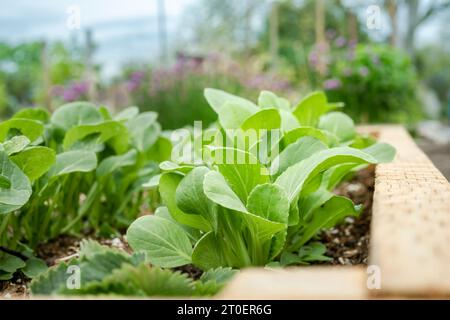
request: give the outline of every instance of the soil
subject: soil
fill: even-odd
[[[357,173],[352,179],[342,184],[335,190],[337,194],[348,197],[353,200],[356,204],[362,204],[364,208],[362,214],[357,218],[347,217],[343,223],[332,229],[322,232],[319,236],[319,241],[323,242],[327,248],[327,255],[333,259],[323,264],[342,265],[356,265],[367,264],[370,229],[370,225],[372,210],[372,202],[374,187],[374,168],[370,167]],[[38,257],[46,261],[49,266],[77,257],[80,247],[81,240],[73,236],[64,235],[46,243],[38,246],[36,252]],[[22,276],[17,276],[9,282],[0,282],[0,298],[26,298],[29,294],[27,288],[28,279]],[[109,238],[100,238],[88,235],[84,238],[94,239],[105,245],[119,248],[128,252],[132,251],[131,250],[123,237]],[[200,278],[202,271],[190,265],[173,269],[185,273],[194,280]]]
[[[359,172],[350,180],[341,184],[335,191],[339,195],[345,196],[351,199],[354,203],[363,205],[363,211],[359,217],[347,217],[343,223],[329,230],[323,231],[320,235],[319,240],[326,245],[327,249],[326,255],[333,259],[324,264],[343,265],[366,265],[368,256],[370,233],[370,225],[372,213],[372,204],[374,188],[374,167],[370,167]]]

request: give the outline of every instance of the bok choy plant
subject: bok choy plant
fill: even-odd
[[[159,208],[154,215],[138,218],[127,230],[128,242],[134,250],[144,252],[149,262],[156,266],[171,268],[191,263],[204,270],[221,267],[241,268],[251,266],[304,263],[317,259],[326,259],[323,248],[319,244],[310,242],[321,229],[333,227],[347,216],[359,216],[362,207],[354,205],[350,199],[333,194],[333,189],[350,174],[368,165],[392,161],[395,154],[394,148],[388,144],[377,143],[371,138],[357,134],[353,121],[339,110],[343,106],[338,103],[329,103],[322,92],[316,92],[307,96],[294,107],[286,100],[270,92],[262,92],[257,103],[214,89],[205,89],[205,97],[218,116],[218,124],[182,144],[189,144],[194,141],[191,151],[201,155],[200,161],[188,162],[184,156],[160,164],[162,174],[147,184],[148,188],[157,185],[164,206]]]
[[[0,254],[0,277],[7,278],[18,268],[23,266],[26,257],[37,244],[56,237],[63,233],[79,234],[88,230],[103,234],[111,234],[122,228],[126,228],[136,217],[148,200],[141,185],[159,171],[157,163],[170,158],[171,142],[162,135],[156,113],[149,112],[139,114],[137,107],[129,107],[113,117],[105,107],[98,107],[88,102],[76,102],[61,106],[51,115],[45,109],[33,108],[21,110],[10,119],[0,123],[0,159],[2,163],[0,175],[0,246],[5,249]],[[14,256],[9,253],[15,251],[21,254]]]

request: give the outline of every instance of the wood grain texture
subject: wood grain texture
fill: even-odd
[[[362,127],[362,130],[372,130],[378,131],[380,141],[392,144],[397,150],[397,157],[392,163],[377,165],[371,231],[370,264],[378,265],[381,270],[381,293],[388,295],[426,296],[431,295],[450,295],[450,185],[443,175],[434,166],[428,158],[417,146],[404,128],[399,126]]]
[[[220,299],[233,299],[237,300],[246,299],[254,300],[261,299],[278,299],[282,300],[309,299],[364,299],[368,298],[368,292],[366,289],[366,273],[364,268],[358,267],[313,267],[291,268],[277,270],[249,269],[243,271],[215,298]]]

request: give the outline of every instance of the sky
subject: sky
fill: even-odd
[[[84,31],[87,27],[93,30],[93,37],[97,47],[95,54],[95,60],[103,65],[102,76],[110,77],[119,71],[121,65],[130,61],[144,61],[151,62],[156,61],[159,55],[157,20],[157,4],[159,0],[56,0],[0,0],[0,41],[17,42],[40,39],[61,40],[68,42],[75,38],[79,41],[84,39]],[[182,23],[196,12],[190,12],[189,8],[197,0],[165,0],[169,46],[178,40],[182,31]],[[419,32],[417,42],[422,45],[439,41],[436,23],[428,23]],[[69,28],[67,24],[73,20],[73,8],[79,12],[80,30]],[[431,0],[423,0],[422,5],[428,5]]]
[[[0,41],[7,41],[12,43],[38,39],[59,40],[70,41],[76,37],[79,41],[84,39],[84,29],[88,28],[93,30],[93,37],[97,47],[95,54],[95,60],[99,62],[105,62],[103,73],[107,75],[111,75],[117,72],[121,64],[131,61],[152,61],[158,57],[157,4],[158,0],[90,0],[41,0],[37,1],[25,0],[0,0]],[[183,14],[194,0],[165,0],[168,39],[174,41]],[[73,28],[76,22],[79,15],[80,29]]]

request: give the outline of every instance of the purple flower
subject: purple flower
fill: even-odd
[[[317,66],[317,65],[319,61],[319,57],[317,52],[316,51],[312,51],[309,55],[308,59],[310,64],[313,66]]]
[[[342,85],[341,81],[338,79],[329,79],[325,81],[323,85],[326,90],[334,90],[340,88]]]
[[[348,46],[351,48],[355,48],[357,44],[357,40],[355,39],[351,39],[350,41],[349,39]]]
[[[80,96],[88,92],[89,86],[90,85],[86,82],[76,82],[72,84],[70,88],[76,95]]]
[[[143,71],[136,71],[132,73],[130,78],[132,78],[130,79],[137,82],[140,81],[144,78],[145,74],[145,72]]]
[[[70,88],[69,88],[64,91],[63,96],[64,101],[68,102],[77,100],[77,93],[73,90]]]
[[[363,67],[359,68],[359,74],[363,77],[367,77],[369,74],[369,69],[366,67]]]
[[[341,36],[339,37],[335,40],[335,45],[339,48],[344,47],[347,42],[346,38],[345,38]]]

